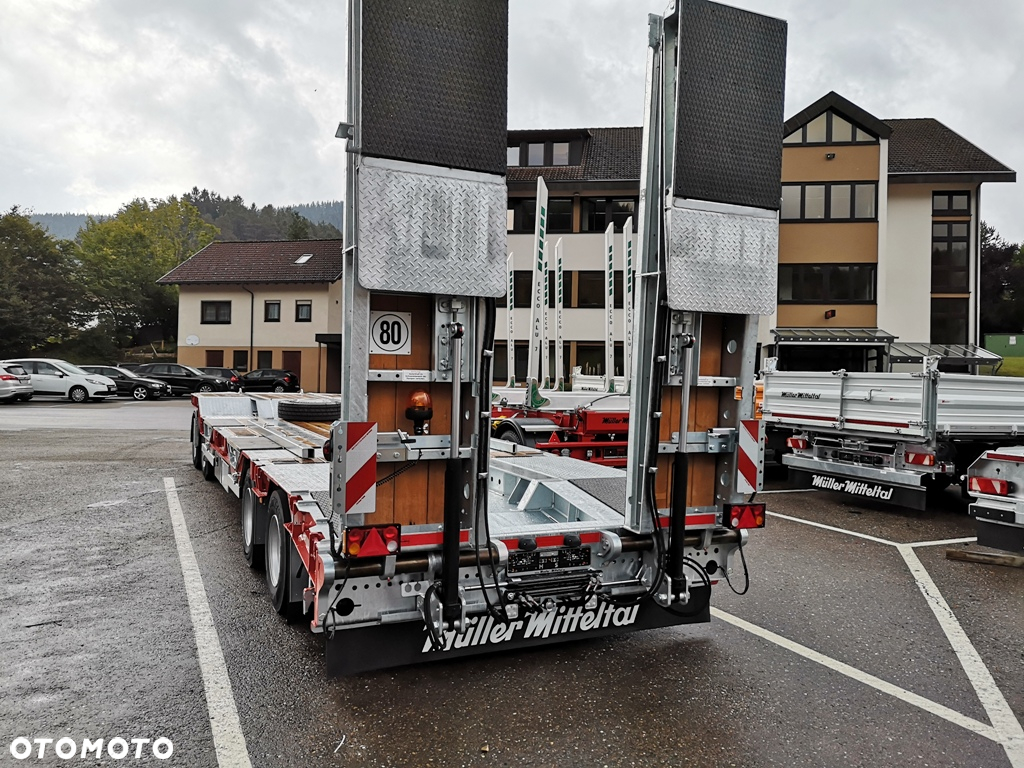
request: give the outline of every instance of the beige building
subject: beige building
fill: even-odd
[[[340,359],[342,240],[213,242],[160,279],[158,283],[179,285],[178,362],[198,367],[223,366],[242,372],[256,368],[284,368],[298,373],[302,387],[308,391],[339,391]]]
[[[1017,174],[933,118],[880,120],[833,91],[792,117],[784,124],[777,311],[761,322],[762,357],[776,353],[790,369],[885,368],[892,341],[961,346],[978,344],[981,189],[983,182],[1014,182]],[[612,221],[618,234],[627,216],[636,216],[640,184],[641,128],[597,128],[593,129],[510,131],[508,146],[508,234],[516,272],[516,379],[524,380],[537,178],[543,176],[549,193],[547,254],[551,257],[554,242],[561,237],[566,271],[563,321],[567,377],[573,365],[582,365],[585,373],[604,374],[604,293],[602,287],[605,226]],[[495,381],[505,380],[506,309],[500,309],[495,360]],[[617,277],[614,296],[616,339],[621,339],[622,285]],[[616,235],[616,268],[621,269],[621,235]],[[616,375],[621,374],[621,343],[616,342]]]

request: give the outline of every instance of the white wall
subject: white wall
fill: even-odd
[[[932,186],[920,184],[889,184],[888,191],[887,227],[884,255],[880,254],[878,273],[878,326],[904,342],[930,342]]]
[[[331,286],[329,292],[327,284],[282,284],[249,286],[254,295],[252,335],[256,345],[268,347],[297,346],[316,346],[315,335],[319,333],[341,333],[340,320],[340,283]],[[183,344],[188,336],[193,335],[199,338],[198,347],[248,347],[250,337],[250,294],[237,285],[190,286],[185,284],[180,290],[178,332],[179,343]],[[201,324],[201,302],[230,300],[232,304],[231,324]],[[276,300],[281,302],[281,321],[276,323],[264,323],[264,300]],[[312,322],[295,322],[295,300],[310,300],[312,304]]]

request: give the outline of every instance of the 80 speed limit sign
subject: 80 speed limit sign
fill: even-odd
[[[371,311],[370,354],[411,355],[411,313]]]

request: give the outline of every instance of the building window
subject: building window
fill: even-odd
[[[533,233],[536,221],[536,198],[508,198],[508,214],[507,218],[510,232],[523,234],[528,233]]]
[[[780,304],[789,303],[871,303],[875,302],[876,264],[780,264],[779,269],[778,300]]]
[[[827,184],[808,183],[796,184],[783,184],[782,189],[782,202],[779,218],[784,221],[874,221],[876,217],[877,184],[873,182],[869,183],[839,182]]]
[[[281,304],[279,300],[273,301],[265,301],[264,310],[264,322],[280,322],[281,316]]]
[[[953,192],[933,192],[933,216],[970,216],[970,193],[966,191],[957,191]]]
[[[544,166],[544,151],[545,147],[543,143],[531,143],[527,145],[527,150],[528,166]]]
[[[968,344],[968,322],[969,300],[957,298],[933,298],[931,302],[931,344]]]
[[[794,131],[783,139],[784,145],[824,145],[877,143],[878,139],[834,112],[829,111],[820,115]]]
[[[582,198],[581,203],[581,213],[580,230],[586,232],[602,232],[606,229],[609,222],[613,223],[616,232],[621,232],[627,219],[633,217],[633,231],[636,232],[638,228],[636,213],[638,206],[638,198]]]
[[[965,222],[945,222],[935,221],[932,225],[932,274],[931,293],[963,293],[969,291],[969,224]]]
[[[231,301],[201,301],[201,324],[231,324]]]
[[[533,272],[528,270],[516,270],[513,277],[515,295],[514,308],[528,308],[532,306]],[[550,269],[548,273],[548,285],[549,307],[555,308],[556,304],[556,275],[554,269]],[[507,295],[496,300],[496,307],[507,307]],[[563,283],[567,285],[571,278],[571,272],[563,272]]]
[[[259,350],[257,353],[257,369],[265,369],[273,367],[273,354],[272,350]]]
[[[517,146],[507,147],[507,166],[520,166],[520,148],[518,144]]]
[[[248,371],[248,350],[233,350],[233,363],[232,368],[240,373]]]
[[[548,204],[546,233],[571,233],[573,230],[573,198],[549,198]]]
[[[312,305],[310,300],[297,300],[295,310],[295,322],[311,322],[312,318]]]
[[[575,272],[575,284],[576,290],[571,303],[571,308],[604,308],[606,291],[605,284],[605,274],[603,270],[599,271],[588,270]],[[622,275],[621,271],[617,270],[613,274],[613,308],[623,308],[623,294]]]
[[[551,165],[556,166],[565,166],[569,165],[569,152],[570,146],[569,142],[554,142],[552,145],[552,161]]]

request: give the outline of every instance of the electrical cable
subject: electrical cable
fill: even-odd
[[[419,462],[422,456],[422,448],[417,448],[418,454],[415,460],[411,463],[407,463],[395,471],[375,482],[376,487],[379,487],[393,480],[416,466]]]
[[[728,568],[723,569],[724,576],[727,583],[730,588],[736,595],[745,595],[749,589],[750,583],[748,567],[745,559],[744,550],[744,546],[741,538],[739,549],[740,556],[743,567],[744,577],[745,583],[742,591],[738,591],[732,584],[728,574]]]

